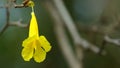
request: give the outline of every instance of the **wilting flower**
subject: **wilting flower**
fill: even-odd
[[[34,11],[32,9],[31,15],[32,17],[30,22],[29,33],[29,37],[23,41],[22,47],[23,46],[24,47],[21,54],[22,54],[23,59],[26,61],[30,61],[31,57],[32,59],[33,57],[36,62],[40,62],[44,61],[46,57],[46,53],[50,51],[51,49],[50,43],[48,41],[45,37],[46,36],[39,36],[38,27],[37,21],[35,15]]]

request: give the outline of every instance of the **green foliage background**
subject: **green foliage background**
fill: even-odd
[[[35,11],[39,26],[39,31],[41,35],[45,35],[51,44],[52,45],[52,49],[47,55],[47,57],[45,61],[41,63],[37,63],[33,61],[33,58],[30,62],[26,62],[22,59],[21,54],[22,46],[22,42],[26,37],[27,39],[28,33],[28,28],[12,27],[7,28],[7,29],[0,37],[0,68],[68,68],[68,66],[66,62],[64,57],[63,56],[57,43],[57,39],[55,37],[54,31],[53,20],[52,20],[50,15],[47,10],[46,10],[44,6],[41,5],[41,2],[43,1],[35,0]],[[107,44],[107,46],[105,49],[107,53],[107,55],[103,56],[96,54],[90,51],[84,51],[84,58],[83,62],[84,68],[120,68],[120,48],[111,44]],[[10,21],[17,21],[20,19],[24,20],[23,21],[23,23],[29,23],[30,19],[31,8],[12,8],[14,7],[10,8]],[[93,20],[97,17],[93,17],[92,20],[88,19],[90,17],[86,18],[81,16],[82,17],[77,17],[76,11],[78,12],[82,10],[78,10],[74,11],[75,6],[74,5],[79,3],[79,0],[64,0],[66,5],[74,20],[74,21],[78,22],[77,21],[87,22],[82,24],[89,25],[93,22],[95,23],[93,24],[98,24],[94,22],[96,21],[97,20]],[[6,16],[5,9],[3,8],[1,9],[0,10],[0,30],[2,29],[6,22]],[[102,36],[100,35],[95,36],[97,37],[96,40],[98,43],[95,44],[100,45],[97,47],[100,47],[101,38]],[[89,40],[88,35],[90,34],[83,32],[82,31],[82,36],[87,39]],[[6,4],[6,0],[0,0],[0,6],[2,6]],[[120,39],[119,35],[120,33],[119,32],[116,34],[114,34],[112,35]],[[17,3],[21,3],[22,1],[23,0],[18,0]],[[80,0],[81,3],[83,1],[81,0]]]

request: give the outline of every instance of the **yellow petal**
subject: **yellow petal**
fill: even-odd
[[[22,45],[23,47],[34,41],[36,37],[34,36],[30,37],[29,37],[23,41]]]
[[[40,36],[39,40],[42,47],[44,48],[46,52],[49,52],[51,49],[50,43],[48,41],[44,36]]]
[[[33,57],[34,49],[32,45],[32,43],[30,43],[24,47],[21,54],[22,54],[23,59],[26,61],[28,61]]]
[[[33,56],[35,61],[40,63],[40,62],[44,61],[46,57],[46,52],[39,46],[41,45],[37,45],[37,46],[35,50],[34,56]]]
[[[29,37],[35,36],[33,35],[39,36],[38,27],[37,21],[36,18],[34,11],[32,11],[31,14],[32,17],[30,22],[29,33]]]

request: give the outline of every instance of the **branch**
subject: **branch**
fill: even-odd
[[[70,46],[70,42],[69,44],[68,39],[65,33],[64,26],[62,22],[63,22],[61,19],[61,18],[55,7],[54,8],[53,4],[47,1],[45,3],[45,6],[49,11],[51,15],[51,16],[55,22],[54,23],[55,28],[54,26],[55,31],[56,35],[56,36],[58,39],[58,40],[60,47],[62,50],[61,50],[63,54],[66,59],[66,61],[67,61],[70,68],[82,68],[81,62],[80,64],[79,62],[75,56],[71,47]]]
[[[58,11],[61,16],[61,17],[64,21],[64,23],[68,29],[74,41],[74,42],[77,46],[81,46],[85,49],[89,49],[88,48],[94,52],[97,53],[99,53],[100,49],[94,45],[90,43],[81,37],[77,30],[76,26],[75,26],[74,22],[69,14],[69,13],[66,8],[62,0],[53,0],[55,4],[55,6],[56,6]],[[103,52],[103,54],[104,54],[104,53]]]

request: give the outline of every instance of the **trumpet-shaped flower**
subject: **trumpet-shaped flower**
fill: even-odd
[[[45,37],[46,36],[39,36],[38,27],[38,26],[35,14],[33,10],[32,9],[31,15],[32,17],[30,22],[29,33],[29,37],[23,41],[22,45],[23,47],[22,53],[21,53],[24,60],[26,61],[30,61],[31,57],[32,59],[33,57],[36,62],[40,62],[44,61],[46,57],[46,53],[50,51],[51,49],[50,43],[48,41]]]

